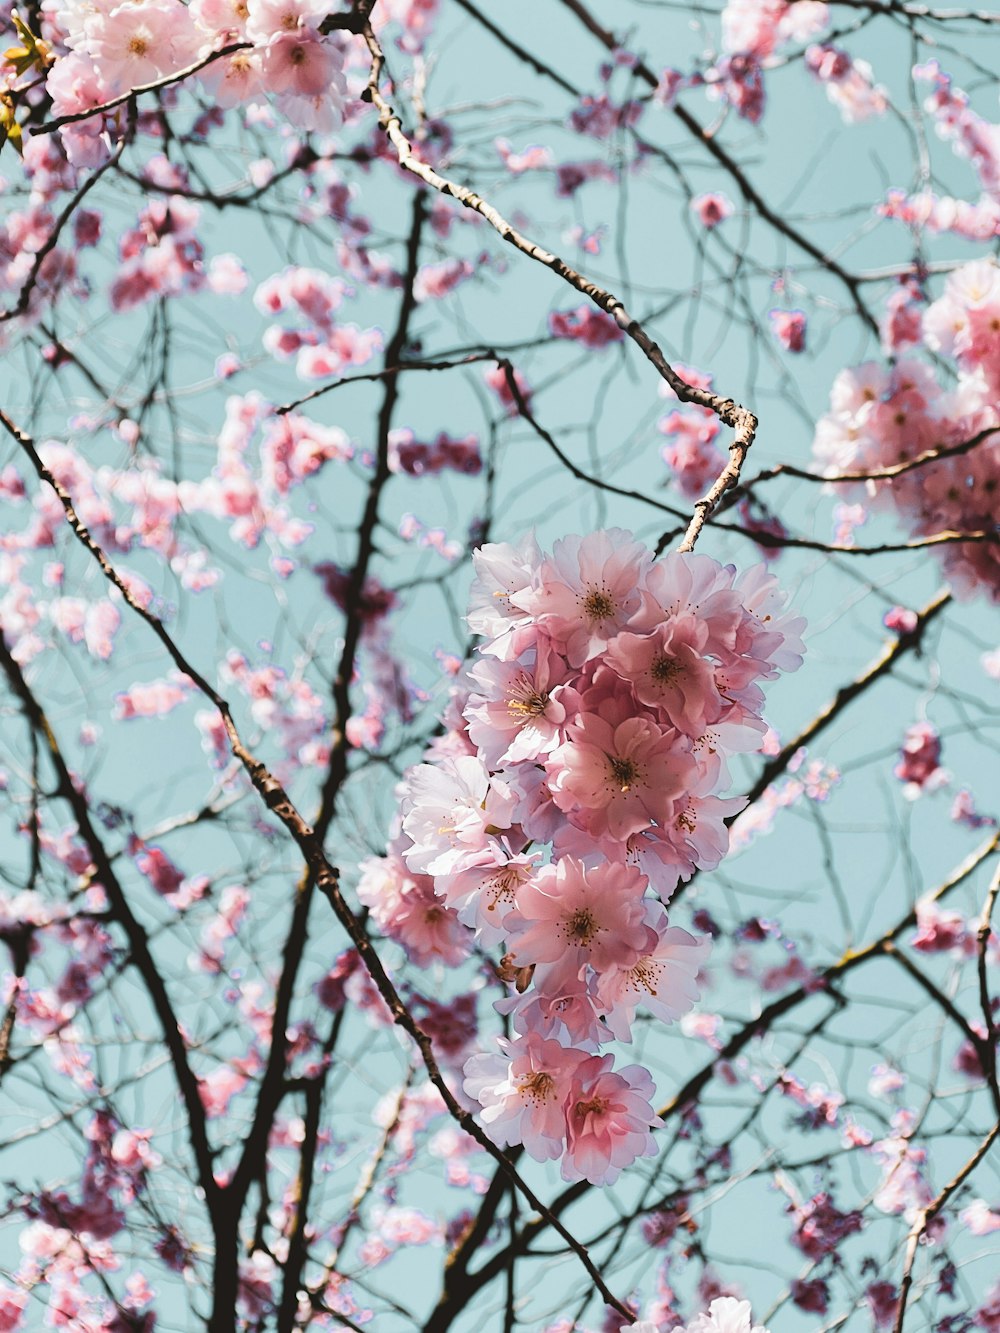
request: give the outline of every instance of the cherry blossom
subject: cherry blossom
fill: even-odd
[[[595,656],[614,635],[640,610],[641,600],[638,590],[649,562],[647,551],[620,529],[567,538],[556,543],[551,557],[542,561],[536,587],[511,594],[511,603],[532,615],[541,628],[565,654],[570,665],[577,667]]]
[[[653,1090],[652,1080],[646,1069],[633,1065],[612,1073],[613,1056],[605,1055],[588,1057],[573,1071],[567,1102],[567,1143],[560,1174],[567,1180],[586,1179],[593,1184],[612,1185],[623,1169],[640,1157],[656,1155],[657,1148],[650,1129],[662,1124],[650,1106]]]
[[[768,1333],[762,1325],[753,1325],[750,1302],[730,1296],[723,1296],[711,1302],[708,1312],[700,1314],[686,1326],[685,1333]]]
[[[732,215],[735,207],[726,195],[719,193],[708,193],[696,197],[692,201],[691,206],[702,225],[707,229],[712,229]]]
[[[572,1094],[574,1072],[588,1059],[584,1053],[543,1037],[534,1031],[515,1042],[497,1039],[501,1054],[472,1056],[465,1065],[465,1091],[483,1106],[480,1117],[489,1127],[497,1144],[522,1143],[540,1161],[561,1157],[566,1131],[566,1100]]]

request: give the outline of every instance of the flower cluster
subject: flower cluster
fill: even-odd
[[[942,390],[930,366],[904,357],[888,368],[872,362],[842,372],[833,383],[830,412],[818,423],[813,450],[828,476],[860,471],[904,470],[862,483],[872,504],[895,508],[917,538],[945,532],[980,534],[975,540],[945,542],[936,548],[957,593],[968,596],[981,589],[1000,602],[1000,543],[995,541],[1000,453],[1000,268],[989,259],[967,264],[950,275],[941,298],[927,308],[921,325],[924,347],[955,366],[958,381],[953,391]],[[931,451],[944,455],[908,469],[904,465]]]
[[[676,488],[687,499],[696,499],[702,495],[723,469],[723,456],[716,442],[721,429],[719,418],[708,407],[686,404],[682,408],[672,410],[658,419],[656,428],[670,440],[661,450],[661,457],[671,470]],[[712,376],[690,367],[680,366],[677,373],[689,384],[699,389],[712,389]],[[661,396],[676,401],[675,392],[665,383],[660,386]]]
[[[492,544],[478,551],[468,624],[483,640],[476,662],[464,672],[427,761],[408,770],[401,787],[400,825],[386,858],[367,862],[359,894],[378,920],[421,963],[459,957],[458,922],[488,948],[507,943],[501,973],[519,988],[497,1006],[510,1015],[514,1035],[497,1054],[474,1055],[466,1064],[466,1089],[499,1144],[521,1142],[539,1160],[561,1158],[564,1178],[609,1183],[637,1157],[652,1152],[652,1080],[638,1065],[615,1072],[602,1043],[628,1040],[638,1005],[666,1023],[680,1018],[698,998],[695,979],[710,944],[670,924],[663,904],[681,879],[719,864],[728,846],[727,819],[742,809],[742,799],[717,795],[731,784],[727,764],[732,753],[758,750],[763,735],[761,682],[801,664],[801,620],[786,613],[775,580],[760,566],[741,575],[705,556],[673,554],[658,562],[628,531],[613,529],[561,540],[549,556],[529,537],[518,546]]]
[[[829,99],[839,110],[844,121],[849,124],[885,113],[888,107],[888,98],[884,87],[874,85],[871,65],[863,60],[853,60],[846,51],[831,44],[809,46],[805,54],[805,65],[817,79],[825,85]]]
[[[46,83],[56,116],[79,114],[113,101],[130,90],[171,78],[201,63],[198,76],[217,106],[227,108],[273,95],[284,114],[303,128],[327,132],[339,123],[346,87],[340,38],[323,36],[319,28],[330,10],[326,0],[196,0],[140,0],[136,3],[84,5],[65,0],[50,13],[56,38],[67,51],[52,64]],[[71,163],[94,167],[107,156],[111,123],[121,114],[115,109],[62,127],[61,136]]]
[[[445,470],[451,470],[468,475],[478,475],[483,468],[477,435],[469,435],[463,438],[453,438],[442,430],[432,442],[423,442],[416,439],[412,430],[404,427],[389,431],[388,442],[390,471],[404,473],[416,477],[435,474]]]

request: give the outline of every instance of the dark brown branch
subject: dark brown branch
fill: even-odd
[[[980,1056],[985,1076],[993,1091],[995,1103],[1000,1103],[1000,1087],[998,1083],[997,1055],[998,1030],[989,989],[987,969],[987,951],[992,929],[992,915],[1000,890],[1000,867],[989,888],[977,929],[977,972],[979,996],[985,1030],[985,1038]]]
[[[358,533],[358,547],[345,594],[347,618],[342,649],[333,686],[334,726],[329,763],[313,830],[318,845],[322,847],[335,814],[338,797],[348,774],[347,724],[351,713],[350,685],[355,673],[362,623],[362,594],[374,554],[381,496],[389,477],[389,437],[399,389],[398,374],[389,374],[385,381],[375,464]],[[282,973],[276,998],[275,1030],[252,1127],[236,1177],[247,1178],[255,1158],[265,1151],[273,1115],[282,1095],[286,1058],[285,1032],[295,984],[306,941],[308,917],[317,883],[309,868],[298,883],[293,917],[283,955]],[[421,240],[426,217],[426,201],[423,191],[414,196],[402,299],[396,328],[385,354],[386,366],[396,366],[408,342],[410,321],[415,308],[414,285],[419,266]],[[285,1291],[298,1291],[305,1246],[290,1251],[284,1279]],[[279,1333],[291,1330],[291,1323],[279,1326]],[[308,1138],[303,1153],[309,1148]]]
[[[973,1047],[985,1071],[987,1058],[986,1043],[970,1024],[948,995],[918,968],[909,957],[891,943],[885,946],[886,955],[898,962],[911,978],[921,987],[961,1030],[964,1037]],[[991,1091],[997,1116],[1000,1117],[1000,1090],[991,1085]]]
[[[382,382],[408,371],[441,371],[497,359],[497,353],[489,351],[481,353],[471,353],[463,358],[437,361],[405,360],[396,365],[389,365],[379,371],[343,376],[323,385],[301,397],[275,408],[275,415],[284,415],[297,409],[308,403],[348,384],[368,382]]]
[[[131,100],[147,93],[159,91],[180,82],[205,68],[220,58],[251,47],[249,41],[230,44],[212,52],[180,70],[146,84],[136,86],[114,98],[88,109],[63,115],[34,128],[32,133],[36,135],[48,135],[67,125],[84,121],[96,115],[110,114]]]
[[[56,219],[46,239],[35,253],[31,268],[21,287],[15,305],[8,310],[0,311],[0,324],[19,317],[27,312],[44,261],[53,250],[64,227],[85,197],[107,171],[116,166],[130,138],[131,129],[121,140],[107,161],[93,171],[76,191]],[[131,93],[121,100],[129,100]]]
[[[675,517],[687,520],[687,515],[680,509],[654,499],[647,494],[613,484],[584,471],[567,455],[549,431],[544,428],[533,414],[517,382],[513,365],[507,358],[497,357],[497,364],[504,372],[506,382],[519,414],[549,447],[560,462],[574,478],[607,493],[648,504]]]
[[[504,47],[538,74],[548,78],[575,99],[579,99],[580,91],[566,79],[501,30],[469,0],[454,0],[458,5],[468,13]]]

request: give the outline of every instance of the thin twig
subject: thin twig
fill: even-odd
[[[918,1245],[927,1228],[951,1196],[973,1171],[989,1150],[1000,1133],[1000,1121],[998,1121],[971,1157],[931,1203],[918,1214],[909,1232],[898,1304],[892,1333],[902,1333],[908,1299],[913,1280],[913,1269]]]
[[[888,467],[835,474],[826,474],[808,471],[789,464],[780,464],[759,473],[739,487],[741,494],[747,493],[758,483],[783,476],[825,484],[845,484],[892,479],[941,459],[958,456],[967,453],[1000,431],[1000,426],[991,426],[980,431],[969,439],[955,445],[932,448],[913,458]]]

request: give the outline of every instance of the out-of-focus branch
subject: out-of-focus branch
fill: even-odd
[[[594,476],[581,469],[562,449],[551,433],[542,426],[532,412],[517,381],[513,364],[505,357],[496,357],[497,364],[504,372],[506,383],[519,414],[549,447],[563,466],[578,480],[608,493],[648,504],[675,517],[686,519],[686,514],[678,508],[656,500],[644,493],[621,487]]]
[[[17,300],[11,308],[0,312],[0,324],[19,317],[27,312],[44,261],[54,249],[64,227],[88,193],[109,170],[116,166],[131,137],[131,131],[134,120],[134,104],[132,104],[129,120],[129,130],[122,138],[107,161],[93,171],[76,191],[59,214],[45,240],[35,253],[32,265],[20,289]],[[121,100],[129,100],[130,95]]]
[[[399,1127],[408,1094],[416,1072],[416,1067],[411,1065],[400,1088],[392,1114],[375,1149],[362,1171],[352,1196],[346,1219],[338,1234],[334,1250],[325,1262],[322,1276],[309,1293],[314,1308],[323,1309],[323,1295],[334,1273],[351,1231],[360,1222],[362,1205],[374,1187],[380,1170]]]
[[[522,45],[507,35],[489,18],[469,0],[454,0],[458,5],[471,16],[503,46],[535,72],[548,78],[575,99],[580,96],[579,90],[549,65],[542,61]]]
[[[471,354],[461,358],[436,361],[406,360],[378,371],[342,376],[313,390],[299,398],[274,408],[275,415],[285,415],[335,390],[352,383],[381,382],[392,379],[402,373],[412,371],[441,371],[497,359],[497,354],[491,351]]]
[[[908,974],[956,1024],[975,1051],[985,1072],[987,1067],[987,1057],[986,1042],[975,1030],[957,1007],[952,999],[916,966],[910,958],[891,942],[884,947],[885,953],[899,963]],[[1000,1091],[993,1080],[986,1078],[990,1086],[996,1113],[1000,1118]]]
[[[869,12],[903,16],[908,19],[924,19],[929,21],[946,23],[959,21],[974,22],[990,25],[1000,23],[1000,13],[993,11],[966,9],[935,9],[927,5],[907,3],[903,0],[831,0],[831,3],[851,8],[859,8]]]
[[[313,827],[317,843],[322,847],[335,814],[338,799],[348,772],[347,726],[351,710],[350,686],[355,674],[362,627],[363,590],[374,554],[381,496],[389,477],[389,437],[399,389],[397,373],[385,377],[375,462],[358,531],[358,545],[344,598],[347,616],[342,647],[333,686],[334,723],[329,762]],[[311,870],[306,869],[297,886],[295,906],[283,955],[282,972],[276,997],[275,1035],[260,1088],[254,1122],[237,1175],[247,1178],[253,1161],[265,1151],[272,1118],[282,1095],[286,1058],[285,1030],[306,940],[308,917],[316,885]],[[414,285],[419,267],[420,246],[426,218],[426,198],[423,191],[414,196],[402,297],[396,328],[385,354],[386,366],[396,366],[408,342],[410,320],[415,308]],[[297,1291],[306,1249],[303,1244],[290,1252],[285,1271],[285,1292]],[[293,1306],[283,1301],[278,1333],[290,1333]],[[302,1154],[314,1153],[318,1119],[308,1125]],[[313,1095],[321,1096],[321,1087]]]

